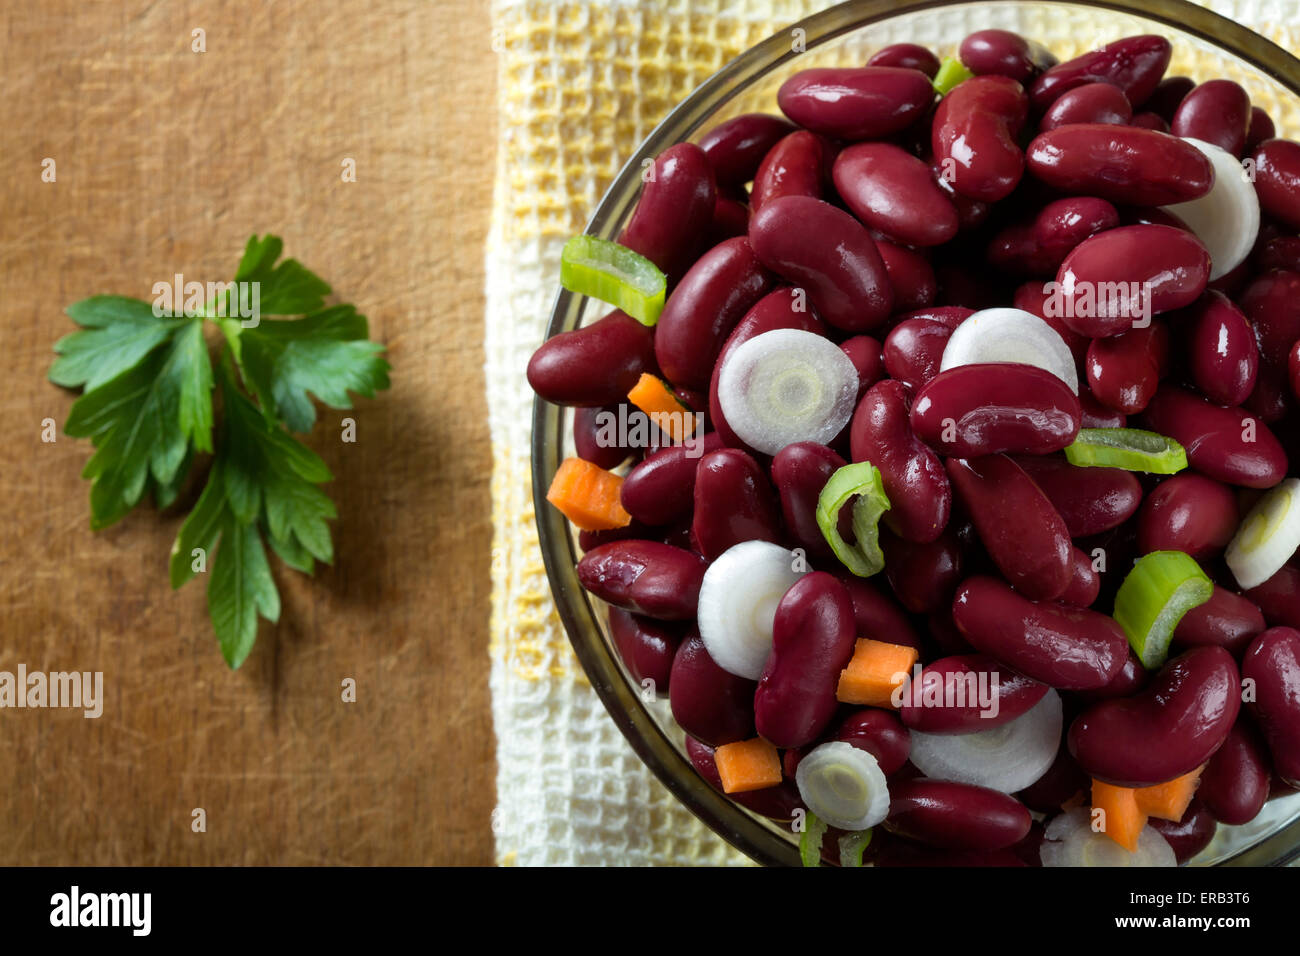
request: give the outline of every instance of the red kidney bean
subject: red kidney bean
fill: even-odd
[[[712,218],[705,244],[705,248],[711,248],[729,239],[746,236],[748,230],[749,208],[743,202],[720,195],[716,200]]]
[[[648,679],[658,693],[669,688],[672,663],[683,636],[680,631],[657,621],[635,615],[615,607],[610,607],[609,614],[611,636],[624,664],[637,685]]]
[[[804,290],[782,286],[760,299],[739,322],[720,352],[711,375],[708,402],[709,418],[725,445],[754,453],[732,431],[723,414],[718,396],[718,385],[721,369],[730,354],[746,341],[765,332],[782,329],[796,329],[826,335],[826,327],[815,314]]]
[[[1055,813],[1061,810],[1064,804],[1089,790],[1091,782],[1074,761],[1066,747],[1062,746],[1058,750],[1056,758],[1042,778],[1014,795],[1031,809],[1043,813]]]
[[[1252,155],[1255,173],[1255,186],[1263,213],[1286,224],[1293,229],[1300,229],[1300,143],[1275,137],[1258,145]]]
[[[1096,338],[1114,335],[1139,326],[1152,315],[1188,306],[1201,296],[1208,284],[1211,257],[1194,235],[1166,225],[1134,225],[1108,230],[1086,239],[1065,258],[1056,277],[1063,300],[1057,303],[1063,321],[1078,333]]]
[[[1165,839],[1174,853],[1176,863],[1180,865],[1188,861],[1207,847],[1215,835],[1217,828],[1216,821],[1202,802],[1194,798],[1180,822],[1172,822],[1153,817],[1149,819],[1148,824]]]
[[[699,460],[695,482],[692,534],[702,555],[711,562],[735,544],[752,540],[781,542],[783,535],[777,501],[767,477],[752,457],[739,449],[724,448],[709,453]]]
[[[655,452],[633,467],[624,480],[620,495],[623,506],[633,518],[648,525],[663,525],[690,517],[693,509],[696,473],[701,457],[722,447],[720,436],[711,432],[703,437],[701,446],[673,445]]]
[[[1143,328],[1135,328],[1107,338],[1094,339],[1088,350],[1085,363],[1086,377],[1091,394],[1105,405],[1125,414],[1136,414],[1144,409],[1157,389],[1160,379],[1167,369],[1169,335],[1163,323],[1154,322]]]
[[[940,188],[957,209],[959,225],[959,233],[971,233],[982,227],[990,218],[994,207],[993,203],[985,202],[957,193],[950,182],[950,166],[944,167],[936,160],[931,161],[931,171]]]
[[[868,66],[894,67],[919,70],[932,79],[937,73],[941,64],[939,58],[926,47],[911,43],[896,43],[883,48],[869,58],[867,62]]]
[[[1241,703],[1237,669],[1230,655],[1220,647],[1197,647],[1169,660],[1140,694],[1124,699],[1105,700],[1091,706],[1074,720],[1067,735],[1070,751],[1083,770],[1096,779],[1122,787],[1142,787],[1167,782],[1204,764],[1226,738],[1239,712]]]
[[[772,286],[772,276],[763,266],[746,238],[730,239],[705,253],[689,270],[667,300],[655,330],[655,352],[661,371],[675,385],[699,389],[707,386],[716,360],[727,338],[744,315]]]
[[[1300,236],[1281,235],[1265,237],[1265,232],[1261,228],[1261,237],[1255,248],[1250,263],[1256,274],[1278,269],[1293,272],[1300,272]]]
[[[559,405],[602,406],[623,400],[644,372],[655,370],[654,331],[620,311],[614,311],[588,326],[559,334],[546,341],[532,356],[527,367],[528,382],[535,392],[545,400]]]
[[[1187,612],[1178,623],[1172,639],[1182,646],[1215,645],[1224,647],[1235,657],[1240,657],[1256,636],[1265,630],[1266,622],[1260,609],[1248,599],[1215,584],[1211,598],[1203,604]]]
[[[677,649],[672,666],[669,687],[670,706],[674,719],[686,733],[713,747],[751,738],[755,732],[754,696],[757,685],[755,681],[739,677],[724,670],[714,662],[697,632],[691,631]]]
[[[891,321],[896,325],[904,321],[916,319],[923,319],[940,323],[953,330],[976,310],[960,306],[936,306],[894,316]]]
[[[1227,79],[1212,79],[1194,88],[1180,103],[1171,121],[1171,131],[1174,136],[1195,138],[1216,145],[1237,157],[1243,156],[1251,117],[1251,105],[1249,96],[1239,84]]]
[[[1128,125],[1163,133],[1170,133],[1170,126],[1161,116],[1153,112],[1143,112],[1135,115]]]
[[[875,757],[883,773],[888,776],[901,769],[906,762],[910,752],[910,732],[892,712],[876,708],[865,708],[846,717],[833,732],[832,739],[849,743]]]
[[[1194,146],[1171,135],[1131,126],[1079,123],[1041,133],[1030,144],[1026,154],[1027,170],[1038,180],[1063,192],[1085,194],[1115,202],[1145,206],[1166,205],[1196,199],[1210,192],[1215,176],[1210,160]]]
[[[604,544],[586,553],[577,566],[578,579],[584,588],[608,604],[650,617],[665,620],[686,620],[695,616],[699,590],[706,564],[703,558],[691,552],[655,541],[641,540],[622,540]]]
[[[1093,559],[1075,546],[1071,551],[1072,578],[1069,586],[1059,599],[1063,603],[1078,607],[1087,608],[1092,606],[1099,598],[1101,582],[1099,574],[1093,567]]]
[[[995,29],[988,29],[975,32],[964,38],[959,48],[959,59],[974,75],[995,75],[1004,76],[1023,84],[1057,63],[1056,57],[1039,45],[1013,32]]]
[[[933,305],[938,292],[935,272],[929,261],[921,253],[882,239],[876,239],[875,244],[885,266],[888,281],[893,290],[894,309],[903,312],[915,311]]]
[[[885,339],[882,354],[884,367],[891,378],[903,383],[913,390],[918,390],[939,373],[942,356],[953,330],[942,323],[927,319],[907,319],[894,327]]]
[[[1095,197],[1068,197],[1050,202],[1041,209],[1033,221],[1033,240],[1052,261],[1052,269],[1056,268],[1075,247],[1091,236],[1119,226],[1119,213],[1111,203]]]
[[[829,204],[808,197],[788,196],[772,200],[751,217],[750,238],[755,254],[770,269],[805,289],[819,316],[837,328],[850,332],[869,331],[887,318],[893,307],[893,294],[881,256],[866,229],[849,214]]]
[[[1259,635],[1247,651],[1242,663],[1242,677],[1254,681],[1255,697],[1249,706],[1268,745],[1274,771],[1288,786],[1300,786],[1300,632],[1290,627],[1274,627]]]
[[[1253,153],[1260,144],[1276,136],[1275,124],[1268,113],[1258,106],[1252,106],[1250,119],[1244,153]]]
[[[602,437],[602,424],[606,419],[602,416],[618,414],[617,406],[607,406],[603,408],[581,407],[575,409],[573,425],[573,436],[577,456],[607,470],[617,467],[633,453],[633,446],[617,443],[607,443]]]
[[[947,606],[962,574],[960,548],[956,538],[949,529],[933,541],[925,543],[912,542],[897,536],[887,529],[881,529],[880,541],[885,560],[885,573],[896,597],[908,611],[919,614],[929,614]]]
[[[829,558],[834,555],[816,520],[816,509],[821,490],[837,469],[847,464],[839,454],[826,446],[813,442],[797,442],[784,447],[772,460],[771,475],[780,497],[781,509],[785,519],[785,526],[798,545],[816,557]]]
[[[884,515],[884,523],[898,535],[911,541],[925,543],[934,541],[947,525],[951,506],[951,491],[947,476],[937,455],[914,435],[908,416],[907,392],[902,382],[887,380],[875,384],[859,402],[850,425],[851,458],[855,461],[870,461],[880,472],[883,486],[892,506]]]
[[[1181,102],[1196,85],[1195,81],[1188,76],[1167,76],[1159,82],[1145,105],[1147,109],[1156,113],[1167,123],[1171,122]]]
[[[1079,397],[1082,411],[1081,428],[1122,428],[1127,426],[1127,416],[1100,403],[1087,388],[1085,384],[1080,390]]]
[[[639,201],[617,241],[654,262],[668,277],[670,284],[678,280],[694,260],[701,236],[712,223],[717,196],[713,170],[704,151],[692,143],[679,143],[668,148],[655,160],[644,183]]]
[[[985,202],[996,202],[1011,194],[1023,175],[1025,159],[1016,138],[1027,117],[1028,101],[1020,84],[1008,78],[990,75],[971,79],[960,84],[941,100],[933,120],[931,146],[942,176],[956,193]]]
[[[958,366],[939,373],[920,390],[911,408],[910,423],[917,437],[942,453],[962,457],[974,457],[1002,452],[1045,454],[1062,449],[1073,442],[1080,426],[1081,409],[1077,397],[1060,378],[1035,366],[1007,363]]]
[[[727,794],[728,799],[753,812],[771,819],[784,822],[794,818],[796,810],[804,806],[794,781],[787,779],[775,786],[757,790]],[[686,753],[698,773],[718,792],[724,792],[721,778],[716,766],[715,748],[687,734],[685,738]]]
[[[806,130],[798,130],[781,139],[764,157],[755,175],[749,203],[751,211],[756,211],[771,200],[788,195],[798,195],[822,199],[825,186],[825,168],[827,164],[827,146],[822,138]]]
[[[857,371],[859,379],[859,400],[871,386],[886,377],[886,368],[884,362],[882,344],[875,338],[865,335],[858,335],[850,338],[841,343],[841,349],[847,355]]]
[[[836,159],[832,171],[837,191],[851,211],[868,227],[873,227],[902,244],[914,246],[933,246],[949,242],[956,234],[959,226],[957,209],[935,180],[928,164],[897,146],[887,143],[862,143],[845,148]]]
[[[856,68],[820,68],[803,70],[784,82],[777,93],[778,103],[783,112],[796,123],[814,132],[849,141],[879,139],[903,131],[926,111],[933,101],[934,91],[928,76],[919,70],[877,66]]]
[[[1300,569],[1287,563],[1264,583],[1244,592],[1244,596],[1257,606],[1270,626],[1283,626],[1300,629]]]
[[[1063,519],[1071,537],[1077,538],[1097,535],[1117,527],[1136,513],[1142,500],[1142,488],[1136,477],[1130,472],[1117,468],[1095,467],[1079,467],[1057,458],[1016,456],[1014,460],[1028,475],[1045,495]]]
[[[1028,834],[1032,820],[1029,811],[1013,797],[987,788],[945,780],[917,779],[891,785],[890,813],[885,825],[890,831],[935,847],[963,850],[996,850],[1016,844]]]
[[[1059,689],[1084,690],[1104,687],[1121,672],[1127,658],[1128,646],[1123,630],[1110,617],[1088,610],[1051,602],[1033,602],[993,577],[978,576],[967,579],[959,588],[953,601],[953,620],[972,645],[1027,676]]]
[[[1222,294],[1211,291],[1190,309],[1186,321],[1190,327],[1186,336],[1186,347],[1189,370],[1195,385],[1202,394],[1221,405],[1239,405],[1249,397],[1255,384],[1259,362],[1259,351],[1252,326],[1243,313]]]
[[[838,577],[849,593],[853,604],[857,636],[921,649],[921,640],[906,613],[891,596],[886,595],[871,582],[846,572]]]
[[[1138,518],[1139,549],[1143,554],[1164,550],[1183,551],[1199,561],[1211,558],[1223,550],[1236,532],[1239,521],[1235,495],[1227,486],[1198,474],[1187,472],[1164,479],[1144,500]]]
[[[1043,276],[1052,274],[1059,263],[1046,253],[1034,237],[1032,223],[1013,223],[1000,230],[990,241],[986,254],[989,264],[1004,272],[1019,276]]]
[[[1040,131],[1048,131],[1062,126],[1081,123],[1112,124],[1128,124],[1133,117],[1133,109],[1123,91],[1108,82],[1092,82],[1072,89],[1056,99],[1047,110],[1039,124]]]
[[[773,646],[758,685],[754,703],[757,732],[779,748],[802,747],[814,741],[823,731],[838,707],[836,690],[841,671],[847,666],[856,642],[852,601],[844,587],[830,574],[818,571],[803,576],[788,590],[777,605],[773,629]]]
[[[1239,301],[1242,311],[1252,324],[1259,354],[1256,382],[1248,406],[1265,421],[1276,421],[1289,409],[1287,356],[1295,342],[1300,339],[1300,290],[1300,273],[1276,270],[1268,272],[1251,283],[1242,294]]]
[[[1029,91],[1035,112],[1044,112],[1055,100],[1068,91],[1084,84],[1098,81],[1111,83],[1121,89],[1134,107],[1142,106],[1155,90],[1170,62],[1173,47],[1166,38],[1156,35],[1140,35],[1121,39],[1053,67],[1038,77]]]
[[[786,120],[771,114],[751,113],[738,116],[717,125],[701,138],[699,144],[714,170],[719,186],[735,187],[743,185],[753,179],[762,159],[776,143],[796,128]]]
[[[1074,573],[1070,539],[1066,525],[1049,500],[1027,474],[1004,454],[971,459],[949,458],[946,465],[955,494],[970,515],[985,550],[1002,573],[1018,590],[1033,600],[1053,600],[1063,595],[1070,586]]]
[[[1046,685],[1000,666],[996,660],[984,654],[964,654],[939,659],[925,665],[918,680],[913,680],[904,696],[898,716],[909,729],[932,734],[965,734],[998,727],[1017,718],[1037,704],[1049,689]],[[978,688],[981,677],[990,700],[986,709],[979,699]],[[990,712],[996,701],[996,713]]]
[[[1267,748],[1247,714],[1241,713],[1224,742],[1210,759],[1201,777],[1196,796],[1219,822],[1232,825],[1242,825],[1254,819],[1268,799],[1271,771]]]
[[[1123,666],[1115,677],[1101,688],[1078,692],[1077,697],[1081,702],[1090,702],[1107,699],[1131,697],[1147,685],[1150,675],[1130,648]]]
[[[1176,386],[1163,384],[1143,413],[1144,427],[1177,440],[1185,449],[1191,467],[1210,478],[1229,484],[1255,488],[1269,488],[1281,481],[1287,474],[1287,459],[1284,450],[1267,426],[1239,408],[1223,408]]]

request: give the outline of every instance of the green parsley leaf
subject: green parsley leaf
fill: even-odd
[[[95,389],[136,366],[154,349],[168,340],[176,329],[185,323],[185,318],[155,317],[151,303],[117,296],[95,296],[69,306],[65,312],[84,329],[63,337],[53,346],[60,357],[51,366],[49,377],[53,383],[67,387],[85,386],[88,390]]]
[[[334,478],[322,459],[285,430],[309,431],[316,419],[313,398],[336,408],[352,408],[350,391],[369,397],[390,383],[382,346],[368,341],[368,322],[352,305],[324,306],[331,287],[295,260],[278,261],[284,246],[278,236],[251,237],[234,281],[257,283],[258,323],[245,326],[239,317],[222,315],[236,286],[227,286],[200,316],[156,317],[149,302],[100,295],[69,306],[68,313],[83,329],[58,341],[49,379],[67,387],[85,386],[64,424],[67,435],[89,438],[95,450],[82,474],[91,481],[91,526],[97,530],[119,520],[149,491],[160,509],[176,502],[202,452],[214,454],[205,487],[178,531],[168,564],[171,586],[177,589],[200,573],[209,573],[207,597],[212,624],[228,666],[239,668],[255,644],[259,618],[278,621],[281,604],[263,542],[289,567],[309,574],[334,558],[329,522],[338,516],[333,502],[319,486]],[[226,342],[215,372],[203,332],[211,320]],[[214,421],[213,389],[221,390],[222,422]],[[287,318],[262,322],[268,314]]]

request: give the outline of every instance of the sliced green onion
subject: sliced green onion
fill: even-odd
[[[863,855],[871,841],[873,831],[870,829],[842,835],[839,840],[840,862],[841,867],[860,868],[863,864]]]
[[[664,305],[666,290],[666,276],[649,259],[617,243],[587,235],[578,235],[567,241],[562,251],[561,270],[561,284],[568,290],[607,302],[648,326],[655,326]]]
[[[973,78],[974,74],[958,59],[954,57],[945,57],[942,61],[939,69],[932,82],[937,93],[942,96],[946,95],[955,87],[966,80]]]
[[[1226,562],[1243,591],[1253,588],[1272,578],[1300,547],[1300,479],[1290,478],[1271,489],[1261,498],[1241,522],[1225,553]]]
[[[799,761],[795,777],[800,796],[809,812],[829,824],[845,831],[862,831],[882,823],[888,815],[890,800],[887,780],[874,756],[844,741],[831,741],[817,746]]]
[[[1177,441],[1153,432],[1129,428],[1091,428],[1080,430],[1074,442],[1065,449],[1066,458],[1073,465],[1085,467],[1091,466],[1120,468],[1124,470],[1160,474],[1174,474],[1186,468],[1188,463],[1185,450]]]
[[[878,525],[880,516],[892,506],[885,492],[880,471],[869,462],[859,462],[839,468],[831,477],[821,491],[816,510],[816,521],[838,559],[856,575],[868,578],[884,568],[884,558],[879,544]],[[856,494],[852,515],[853,528],[857,545],[849,545],[838,532],[839,510]]]
[[[810,811],[807,811],[804,823],[805,828],[800,838],[799,845],[800,857],[804,867],[819,867],[821,863],[821,849],[823,840],[829,825]]]
[[[1146,669],[1156,669],[1165,662],[1173,632],[1186,612],[1208,601],[1213,593],[1213,584],[1194,559],[1181,551],[1155,551],[1141,557],[1122,583],[1115,599],[1114,618],[1124,631],[1134,652]]]

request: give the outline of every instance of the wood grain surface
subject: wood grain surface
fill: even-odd
[[[0,710],[0,864],[491,864],[495,760],[488,691],[489,450],[482,376],[482,263],[493,172],[495,65],[486,0],[172,2],[45,0],[0,5],[4,95],[0,110],[0,342],[0,669],[103,671],[106,703],[98,720],[67,710]],[[394,387],[350,413],[324,409],[309,442],[334,470],[336,564],[311,579],[274,564],[284,606],[278,626],[263,623],[256,648],[238,673],[227,670],[210,629],[201,579],[173,593],[166,578],[168,551],[182,517],[145,506],[106,532],[89,531],[85,441],[41,442],[41,419],[64,421],[75,396],[46,382],[53,341],[73,328],[62,307],[94,293],[151,298],[151,285],[178,272],[200,281],[229,279],[250,233],[281,234],[288,253],[317,271],[370,318],[372,336],[388,345]],[[357,443],[340,441],[343,416],[356,418]],[[356,160],[356,183],[342,182],[343,160]],[[342,681],[357,683],[357,702],[342,702]],[[41,182],[45,158],[55,160],[56,182]],[[206,833],[191,829],[194,809],[206,812]],[[191,50],[201,28],[207,52]]]

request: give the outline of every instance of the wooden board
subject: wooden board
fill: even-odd
[[[6,168],[0,219],[0,669],[103,671],[106,704],[99,720],[60,710],[0,710],[0,864],[491,864],[494,750],[487,685],[490,540],[489,450],[482,376],[483,256],[494,158],[494,58],[486,0],[189,4],[52,0],[0,6],[5,95],[0,110],[0,152]],[[94,293],[150,297],[151,285],[178,272],[201,281],[228,279],[250,233],[283,235],[288,253],[315,269],[370,317],[372,336],[388,344],[394,388],[350,413],[324,409],[310,443],[334,470],[336,564],[310,579],[277,566],[284,609],[278,626],[263,625],[254,653],[238,673],[227,670],[210,631],[202,580],[170,592],[165,562],[181,517],[142,509],[102,534],[89,531],[84,440],[40,441],[42,418],[64,421],[74,396],[46,382],[52,342],[72,329],[62,307]],[[356,418],[357,443],[341,442],[340,419]],[[342,702],[342,681],[356,680],[357,703]],[[56,182],[41,182],[42,160],[55,160]],[[342,182],[343,160],[356,160],[356,183]],[[191,829],[194,809],[206,812],[206,833]],[[200,28],[207,52],[191,50]]]

